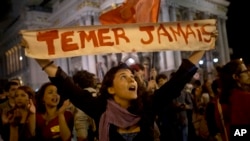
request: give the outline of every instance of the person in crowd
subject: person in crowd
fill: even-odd
[[[149,94],[153,94],[155,90],[159,89],[158,88],[158,85],[156,81],[157,73],[157,72],[156,68],[151,68],[150,71],[149,76],[150,76],[147,82],[147,85],[146,90]]]
[[[219,79],[220,78],[218,78],[214,80],[211,85],[213,93],[214,93],[214,97],[212,97],[207,105],[206,112],[206,119],[210,135],[211,140],[214,141],[228,141],[228,137],[227,132],[225,126],[222,108],[220,102],[219,104],[219,99],[221,91],[221,85]]]
[[[139,84],[137,85],[142,85],[143,87],[147,87],[147,81],[145,79],[145,68],[142,64],[136,63],[138,64],[134,64],[129,66],[132,72],[135,76],[135,78]]]
[[[202,85],[201,80],[197,79],[195,79],[193,83],[193,89],[198,88],[200,88]]]
[[[200,80],[194,82],[196,83],[195,86],[192,91],[193,99],[193,107],[194,105],[193,115],[192,117],[193,123],[195,130],[196,135],[195,138],[197,140],[207,140],[209,136],[209,133],[206,120],[205,117],[205,112],[207,103],[207,100],[204,100],[203,94],[202,91],[202,86],[200,82]]]
[[[18,78],[12,78],[8,81],[13,82],[19,83],[17,84],[21,86],[22,85],[22,81]]]
[[[0,105],[0,110],[4,109],[2,108],[6,108],[10,109],[14,107],[15,103],[14,99],[15,97],[15,93],[16,89],[20,86],[17,82],[15,82],[10,81],[5,85],[4,90],[6,93],[8,100]]]
[[[7,96],[7,92],[5,92],[4,88],[7,83],[8,83],[8,79],[1,79],[0,77],[0,105],[8,100]]]
[[[222,67],[220,71],[219,76],[221,84],[221,90],[220,103],[222,104],[223,114],[224,120],[228,133],[232,132],[237,128],[241,126],[250,126],[250,115],[249,111],[250,101],[250,73],[242,59],[234,59],[236,60],[232,60],[223,66]],[[233,136],[229,136],[229,140],[233,140]],[[230,135],[232,134],[227,134]]]
[[[148,95],[144,94],[145,88],[141,88],[135,80],[135,76],[127,65],[123,63],[117,66],[112,68],[105,74],[100,91],[101,95],[98,97],[93,97],[90,92],[79,87],[73,83],[72,79],[59,67],[49,60],[36,59],[37,62],[48,75],[52,83],[59,89],[61,96],[69,98],[74,105],[85,112],[95,120],[99,132],[98,136],[100,141],[154,141],[154,132],[155,114],[160,115],[162,120],[166,114],[164,107],[175,98],[179,96],[180,92],[188,81],[189,82],[197,70],[196,65],[203,55],[205,51],[194,51],[188,59],[184,59],[175,76],[173,77],[166,83],[158,89],[155,92],[152,96],[152,102],[144,101]],[[161,140],[167,140],[168,138],[167,133],[162,127]]]
[[[148,93],[146,94],[150,95],[153,94],[156,89],[158,89],[157,83],[156,83],[155,79],[157,75],[157,72],[155,68],[151,68],[149,76],[150,76],[148,80],[145,77],[145,67],[141,64],[137,63],[129,66],[132,72],[135,76],[135,80],[139,83],[137,84],[141,86],[139,87],[144,87]]]
[[[170,133],[171,131],[171,139],[175,140],[176,141],[187,141],[188,139],[188,122],[189,124],[187,113],[188,110],[192,110],[193,109],[193,105],[190,94],[191,92],[189,83],[187,83],[184,88],[180,93],[181,93],[180,96],[174,99],[173,98],[172,104],[171,104],[167,107],[168,116],[166,116],[165,119],[166,121],[166,117],[168,117],[168,129]],[[159,74],[156,78],[159,87],[160,87],[168,81],[168,77],[164,74]],[[172,76],[173,78],[176,73],[175,71],[170,74],[170,79]]]
[[[97,80],[95,76],[95,74],[91,73],[86,70],[81,70],[77,71],[74,75],[73,73],[73,79],[76,84],[77,85],[81,88],[87,90],[91,93],[93,97],[97,97],[97,92],[95,88],[95,87],[97,84]]]
[[[187,112],[188,110],[192,110],[193,109],[193,105],[191,97],[191,92],[189,87],[189,83],[187,83],[184,88],[181,92],[181,95],[175,99],[173,101],[176,111],[176,118],[177,128],[178,126],[177,134],[179,137],[179,141],[188,141],[188,124],[189,124]]]
[[[211,86],[211,80],[207,79],[205,79],[203,84],[202,87],[202,93],[201,91],[202,95],[202,100],[204,104],[204,106],[205,108],[208,102],[209,102],[211,97],[213,97],[213,92]]]
[[[166,74],[160,73],[162,74],[158,74],[156,77],[156,82],[159,88],[163,85],[168,81],[168,78]]]
[[[69,111],[67,111],[68,106],[70,105],[70,101],[67,99],[64,100],[58,93],[57,88],[53,83],[47,82],[42,85],[38,91],[36,95],[37,108],[36,121],[36,140],[39,141],[70,141],[72,137],[73,125],[74,125],[73,114]]]
[[[202,93],[202,86],[200,81],[196,81],[196,83],[199,85],[195,85],[193,89],[192,88],[192,92],[194,103],[194,111],[195,113],[204,114],[205,104],[203,100]]]
[[[7,92],[5,92],[3,87],[0,87],[0,104],[1,104],[8,100],[6,93]]]
[[[192,91],[194,87],[192,83],[192,79],[191,82],[187,83],[184,89],[185,89],[186,92],[188,97],[190,98],[192,105],[192,107],[186,109],[187,118],[188,120],[188,141],[193,141],[197,140],[196,137],[197,137],[196,135],[194,126],[193,121],[194,104],[194,101]]]
[[[100,96],[100,89],[102,85],[102,83],[100,82],[98,82],[95,87],[97,95],[98,96]]]
[[[169,139],[178,141],[176,140],[180,137],[177,134],[178,126],[177,128],[176,121],[176,113],[175,108],[173,103],[174,99],[170,102],[164,108],[164,114],[167,114],[163,117],[162,115],[156,115],[156,122],[160,130],[168,133],[169,134],[164,136],[168,136]],[[156,76],[156,82],[159,88],[161,88],[164,84],[168,82],[168,78],[166,74],[162,73],[161,73]],[[165,94],[169,94],[169,92],[165,92]]]
[[[74,125],[76,132],[78,141],[86,141],[86,140],[90,141],[94,141],[96,137],[96,126],[94,121],[95,120],[90,117],[83,111],[78,108],[75,107],[74,121]],[[89,72],[86,70],[80,70],[73,74],[73,79],[76,85],[77,85],[81,88],[90,92],[90,94],[91,92],[93,97],[97,97],[98,96],[95,87],[97,84],[96,79],[94,74]]]
[[[9,111],[14,108],[15,104],[15,99],[14,101],[15,96],[15,92],[20,85],[18,83],[14,82],[8,81],[6,85],[4,86],[4,90],[7,96],[8,100],[1,104],[0,105],[0,113],[1,117],[6,114],[5,112]],[[2,127],[3,123],[2,125],[2,119],[0,122],[0,134],[2,135],[3,128]]]
[[[3,128],[3,132],[2,137],[4,141],[33,141],[35,138],[35,123],[36,117],[35,119],[36,109],[34,104],[35,102],[34,96],[35,98],[35,93],[33,89],[31,87],[27,86],[19,86],[16,91],[14,98],[15,104],[14,108],[10,109],[9,111],[3,112],[2,118]]]

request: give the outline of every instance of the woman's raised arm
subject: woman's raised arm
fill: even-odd
[[[46,72],[47,73],[49,77],[55,77],[56,75],[56,71],[57,73],[58,65],[57,67],[54,63],[54,61],[47,59],[35,59],[37,63],[41,66],[42,70]]]
[[[188,60],[194,64],[197,64],[199,61],[203,56],[205,52],[206,51],[203,50],[199,51],[195,51],[189,56]]]

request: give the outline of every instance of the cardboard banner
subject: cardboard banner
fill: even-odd
[[[208,20],[186,21],[159,23],[149,23],[121,24],[111,25],[89,26],[83,26],[59,28],[55,29],[31,30],[23,30],[20,32],[27,44],[25,51],[26,56],[41,59],[69,57],[85,55],[103,54],[110,53],[135,52],[147,52],[169,50],[194,51],[195,50],[209,50],[215,48],[216,32],[217,34],[216,24],[216,20],[212,19],[206,19]]]

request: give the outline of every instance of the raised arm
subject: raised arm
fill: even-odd
[[[188,60],[194,64],[197,64],[199,61],[203,56],[205,52],[204,50],[200,51],[195,51],[189,56]]]
[[[181,66],[178,69],[173,77],[167,82],[157,90],[155,92],[155,99],[154,97],[155,109],[161,110],[160,109],[163,107],[165,107],[166,101],[171,101],[175,98],[179,96],[185,85],[190,81],[197,70],[198,69],[196,65],[198,62],[203,56],[205,52],[206,51],[194,51],[187,59],[183,59]]]
[[[46,59],[36,59],[37,62],[45,73],[47,74],[50,80],[53,84],[57,86],[58,90],[58,92],[62,97],[66,99],[70,99],[70,100],[75,106],[83,111],[91,117],[93,118],[97,117],[102,113],[105,106],[103,106],[105,103],[97,102],[97,101],[101,100],[99,99],[91,96],[93,95],[88,91],[81,88],[74,83],[73,79],[64,72],[60,67],[53,63],[53,61]],[[100,103],[101,103],[101,106],[100,107]],[[104,108],[99,108],[102,107]]]
[[[48,74],[49,77],[55,77],[56,75],[56,71],[57,73],[58,66],[56,66],[52,60],[46,59],[35,59],[42,69],[44,71]]]

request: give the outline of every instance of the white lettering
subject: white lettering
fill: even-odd
[[[236,129],[234,133],[234,136],[242,136],[247,133],[247,130],[245,129]]]

